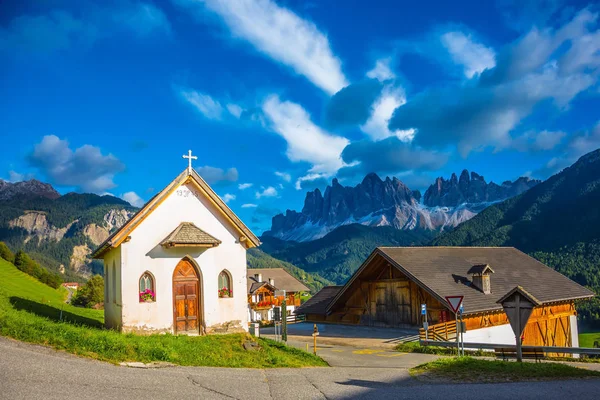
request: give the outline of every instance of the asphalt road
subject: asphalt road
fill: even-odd
[[[600,380],[590,380],[501,384],[426,384],[410,378],[406,368],[346,367],[287,369],[234,369],[199,367],[174,367],[159,369],[141,369],[122,367],[77,357],[50,349],[0,338],[0,399],[62,399],[68,398],[87,399],[177,399],[182,398],[221,399],[394,399],[423,399],[442,398],[446,400],[459,399],[507,399],[524,398],[533,399],[596,398],[600,390]]]

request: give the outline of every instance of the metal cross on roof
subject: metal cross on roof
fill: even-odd
[[[188,149],[188,153],[187,157],[186,155],[181,156],[185,159],[188,159],[188,174],[191,174],[192,168],[192,160],[195,160],[199,157],[195,156],[192,156],[192,151]]]

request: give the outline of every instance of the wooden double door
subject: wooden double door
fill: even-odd
[[[390,280],[371,283],[371,314],[373,317],[373,325],[379,326],[398,327],[414,324],[411,309],[410,285],[408,280]]]
[[[183,259],[177,265],[174,272],[173,279],[174,325],[175,329],[175,333],[200,333],[201,320],[200,297],[200,281],[197,270],[190,261]]]

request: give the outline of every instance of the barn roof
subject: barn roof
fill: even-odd
[[[298,292],[309,291],[310,289],[297,279],[282,268],[261,268],[259,269],[248,269],[248,273],[247,277],[248,293],[251,294],[264,284],[269,282],[269,279],[274,279],[274,288],[281,290],[286,290],[286,292]],[[256,274],[262,274],[262,281],[259,282],[255,277]],[[255,285],[260,283],[260,286]]]
[[[160,192],[152,198],[119,229],[109,236],[92,254],[92,258],[102,258],[103,254],[110,249],[118,247],[137,227],[141,222],[157,208],[159,207],[162,202],[178,188],[182,185],[189,183],[193,184],[205,198],[207,198],[216,208],[231,224],[236,229],[240,235],[240,242],[245,244],[248,248],[259,246],[261,241],[250,230],[212,189],[194,169],[190,170],[186,169]]]
[[[199,228],[191,222],[182,222],[179,226],[166,237],[160,244],[165,247],[182,246],[199,246],[216,247],[222,242]]]
[[[341,290],[344,286],[325,286],[318,292],[293,312],[296,314],[325,314],[327,308],[333,299]]]
[[[561,274],[513,247],[378,247],[327,305],[327,313],[335,303],[367,266],[377,257],[382,257],[442,303],[446,305],[445,296],[464,296],[464,310],[466,314],[502,309],[497,301],[508,292],[518,286],[526,288],[528,293],[543,304],[594,297],[594,293]],[[472,285],[470,273],[474,265],[489,265],[494,271],[491,281],[492,294],[485,294]]]

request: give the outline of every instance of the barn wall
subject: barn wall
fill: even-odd
[[[523,344],[534,346],[576,347],[578,343],[577,335],[576,312],[573,302],[539,307],[535,308],[525,328],[523,336]],[[465,336],[465,341],[479,342],[474,338],[488,338],[480,342],[486,343],[515,344],[515,338],[505,313],[501,311],[492,313],[486,313],[464,318],[468,330]],[[495,334],[501,329],[490,329],[502,326],[509,334],[510,341],[506,342],[503,334]]]
[[[310,314],[306,316],[308,321],[321,322],[330,322],[382,327],[412,328],[421,327],[424,319],[421,313],[421,304],[427,304],[428,322],[432,324],[440,322],[444,312],[447,319],[452,317],[446,307],[396,269],[378,260],[374,260],[370,266],[361,273],[350,286],[348,290],[332,309],[331,315],[325,315]]]

